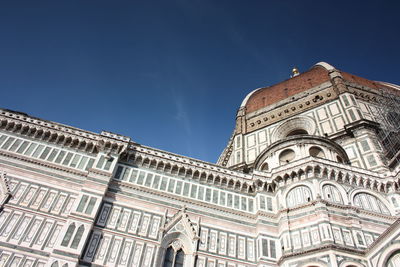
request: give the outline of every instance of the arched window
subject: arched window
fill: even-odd
[[[396,267],[400,266],[400,251],[398,251],[392,255],[389,259],[387,265],[387,267]]]
[[[300,186],[293,188],[287,195],[286,200],[288,208],[303,204],[311,201],[311,193],[310,189],[306,186]]]
[[[84,227],[82,224],[78,229],[73,240],[73,241],[71,245],[71,249],[72,248],[76,249],[78,246],[81,239],[82,235],[84,231]]]
[[[261,167],[261,171],[268,171],[269,167],[267,162],[264,162]]]
[[[174,251],[172,247],[168,247],[168,249],[167,249],[165,254],[164,263],[163,267],[173,267],[174,259]]]
[[[343,204],[343,200],[341,195],[339,191],[336,186],[330,184],[326,184],[325,186],[324,184],[322,188],[324,199],[333,202]]]
[[[282,151],[279,156],[279,160],[281,165],[287,164],[288,163],[292,161],[295,157],[295,153],[294,151],[290,149],[285,149],[287,150]]]
[[[74,223],[72,223],[68,228],[65,235],[63,240],[61,244],[61,246],[68,246],[69,243],[75,230],[75,228],[76,228]]]
[[[174,250],[173,247],[170,246],[166,251],[164,259],[164,262],[163,267],[183,267],[184,259],[184,253],[182,249],[180,249],[177,251]]]
[[[314,146],[310,148],[309,151],[310,156],[315,157],[321,158],[325,158],[325,155],[322,149],[318,147]]]
[[[315,120],[307,116],[302,117],[296,117],[286,120],[275,128],[272,133],[270,139],[272,143],[277,141],[282,140],[288,137],[299,135],[315,135],[317,129]]]
[[[184,252],[181,250],[183,249],[179,250],[176,254],[175,263],[175,267],[183,267],[184,259]]]
[[[309,133],[306,130],[302,129],[296,129],[294,130],[293,130],[286,135],[286,137],[298,135],[306,135]]]
[[[354,202],[355,206],[356,206],[363,209],[380,213],[390,215],[390,213],[387,207],[376,197],[370,194],[366,193],[357,193],[354,198]]]
[[[56,261],[52,263],[51,267],[59,267],[58,262]]]

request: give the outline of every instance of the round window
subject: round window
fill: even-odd
[[[310,148],[309,151],[310,156],[314,157],[325,158],[325,155],[322,149],[318,147],[314,146]]]
[[[290,149],[285,149],[287,150],[282,151],[279,156],[279,160],[281,165],[291,162],[295,157],[295,153],[294,151]]]
[[[297,129],[295,130],[294,130],[288,133],[286,137],[298,135],[305,135],[309,133],[306,130],[302,129]]]

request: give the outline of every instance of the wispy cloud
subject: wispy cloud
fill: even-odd
[[[182,93],[179,92],[175,89],[172,90],[172,95],[173,101],[175,108],[175,112],[173,117],[176,121],[178,125],[178,128],[182,130],[184,134],[179,134],[181,135],[183,140],[182,141],[184,144],[186,148],[186,154],[191,155],[192,155],[192,146],[191,142],[192,128],[191,120],[189,114],[185,105],[185,99]]]
[[[175,90],[172,90],[172,96],[175,108],[176,108],[176,112],[174,115],[174,119],[180,124],[187,135],[191,135],[191,130],[192,132],[191,126],[191,122],[186,108],[184,103],[185,103],[183,95],[179,93]]]

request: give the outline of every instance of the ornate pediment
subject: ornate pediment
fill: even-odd
[[[199,220],[196,225],[190,220],[189,216],[186,211],[186,207],[184,206],[175,213],[169,220],[166,212],[165,217],[164,223],[160,230],[162,233],[161,247],[159,251],[159,254],[157,262],[155,266],[161,266],[164,259],[165,254],[167,250],[172,248],[174,255],[180,251],[185,254],[185,260],[183,266],[190,267],[195,265],[195,257],[197,249],[197,245],[200,239],[198,235],[200,222]]]
[[[164,235],[168,235],[167,234],[176,232],[186,234],[191,240],[195,240],[199,239],[198,232],[199,232],[198,225],[200,224],[195,225],[190,219],[189,216],[186,211],[186,207],[184,205],[173,217],[168,220],[165,220],[165,223],[161,230],[162,230]]]

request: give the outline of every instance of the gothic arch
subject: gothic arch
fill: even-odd
[[[163,239],[160,247],[165,250],[166,249],[173,243],[175,242],[175,245],[180,248],[184,251],[185,255],[193,254],[195,252],[195,248],[193,246],[192,242],[191,242],[189,237],[184,233],[180,232],[173,232],[168,234],[163,238]]]
[[[195,248],[194,244],[186,234],[179,232],[174,232],[166,235],[162,240],[157,259],[157,263],[156,266],[163,266],[166,251],[170,246],[175,247],[177,252],[181,248],[185,255],[184,262],[184,267],[190,267],[194,266],[195,258],[194,256],[195,252]]]
[[[196,169],[193,173],[193,179],[199,179],[200,181],[200,172],[197,170]]]
[[[150,164],[149,168],[154,169],[155,169],[157,165],[157,161],[154,159],[152,159],[150,163]]]
[[[185,177],[186,173],[186,171],[185,166],[184,168],[183,166],[179,168],[178,175],[182,177]]]
[[[62,240],[61,245],[61,246],[66,247],[68,247],[72,238],[73,238],[73,234],[75,233],[76,225],[73,221],[68,227]]]
[[[172,166],[168,161],[165,165],[164,170],[165,172],[169,172],[170,174],[172,167]]]
[[[285,200],[285,204],[287,208],[291,208],[310,202],[314,199],[313,195],[314,195],[310,186],[308,186],[304,183],[300,184],[297,184],[289,189],[287,191],[284,198]]]
[[[227,179],[225,176],[221,181],[221,186],[225,186],[226,188],[227,184]]]
[[[305,186],[309,188],[311,190],[312,196],[313,198],[316,194],[315,195],[315,190],[313,188],[313,184],[311,182],[307,181],[301,181],[301,182],[289,185],[283,192],[282,194],[284,198],[286,198],[288,193],[294,188],[298,186]]]
[[[336,187],[336,188],[339,192],[342,198],[343,202],[342,204],[347,205],[349,203],[350,203],[347,193],[343,187],[339,184],[333,181],[323,181],[325,182],[321,182],[320,186],[320,190],[324,197],[324,192],[323,187],[326,185],[330,185]]]
[[[352,207],[353,206],[355,206],[354,197],[355,199],[356,195],[361,193],[368,194],[376,198],[388,209],[389,213],[388,215],[392,215],[395,214],[395,211],[394,211],[392,206],[385,198],[378,194],[372,191],[363,189],[357,189],[352,191],[351,191],[349,195],[350,197]]]
[[[198,229],[193,224],[186,213],[186,208],[184,207],[176,213],[164,226],[163,236],[158,254],[156,260],[156,266],[163,266],[167,250],[172,247],[175,252],[182,250],[184,254],[184,258],[183,267],[190,267],[194,266],[195,260],[195,254],[199,237],[198,236]]]
[[[142,165],[147,165],[145,166],[150,167],[150,159],[146,157],[143,161]]]
[[[234,180],[232,179],[230,179],[228,183],[228,188],[234,188]]]
[[[384,249],[379,258],[377,267],[378,266],[387,266],[388,262],[392,256],[393,256],[398,253],[400,253],[400,243],[395,243],[385,249]]]
[[[77,230],[70,246],[71,248],[76,249],[77,249],[80,242],[85,229],[83,225],[80,225]]]
[[[177,165],[173,165],[171,170],[171,174],[176,175],[178,174],[179,170],[179,166]]]
[[[158,170],[163,170],[164,168],[164,163],[161,161],[159,161],[156,168]]]

